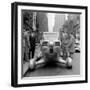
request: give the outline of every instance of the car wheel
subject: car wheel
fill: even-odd
[[[30,70],[34,70],[36,65],[35,64],[35,59],[31,59],[30,62],[30,67],[29,65],[30,69]]]
[[[70,69],[72,68],[72,58],[70,57],[67,58],[67,62],[66,65],[67,63],[67,68]]]

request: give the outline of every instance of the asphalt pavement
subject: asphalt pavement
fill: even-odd
[[[49,66],[43,67],[36,69],[33,71],[28,70],[26,74],[25,73],[25,77],[35,77],[39,76],[37,77],[42,76],[49,76],[62,75],[79,75],[80,73],[80,53],[75,53],[74,56],[72,64],[72,69],[68,69],[64,66],[63,65],[59,66],[54,65],[56,66]]]

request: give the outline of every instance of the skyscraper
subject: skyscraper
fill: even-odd
[[[47,32],[48,30],[48,22],[47,13],[43,12],[37,12],[36,15],[36,24],[37,24],[36,28],[41,32]]]
[[[38,33],[38,37],[37,42],[41,42],[40,41],[42,38],[43,32],[47,32],[48,30],[48,22],[47,13],[43,12],[36,12],[36,29]]]
[[[55,17],[55,24],[53,30],[55,32],[59,32],[60,28],[61,28],[65,21],[65,14],[56,14]]]

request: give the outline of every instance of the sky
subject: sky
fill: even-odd
[[[55,13],[49,13],[47,14],[48,20],[48,24],[49,32],[53,32],[53,29],[55,21]]]
[[[48,24],[49,32],[53,32],[53,28],[55,24],[55,13],[49,13],[47,14],[48,20]],[[66,20],[68,20],[68,14],[65,14]]]

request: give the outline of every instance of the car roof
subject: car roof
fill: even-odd
[[[43,38],[44,40],[55,41],[59,39],[59,33],[57,32],[44,32],[43,34]]]

